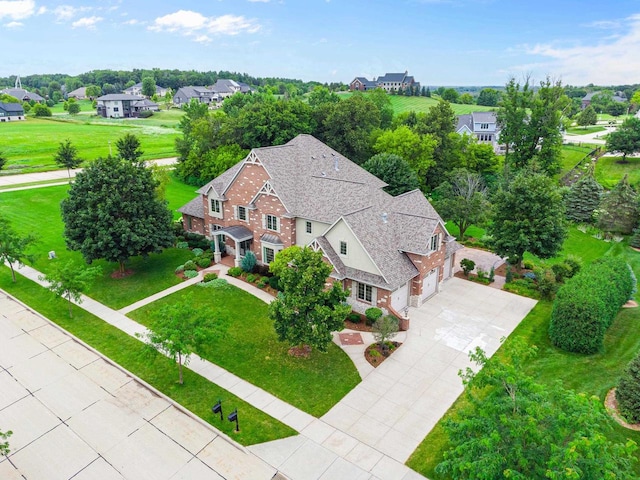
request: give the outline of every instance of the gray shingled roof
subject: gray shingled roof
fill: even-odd
[[[384,75],[380,77],[378,77],[377,81],[378,83],[385,82],[403,82],[407,74],[406,73],[387,73]]]
[[[7,94],[16,98],[21,101],[25,98],[39,102],[44,100],[44,98],[36,93],[30,92],[24,89],[20,88],[9,88],[1,90],[0,89],[0,93]]]
[[[126,101],[143,100],[144,97],[136,95],[125,94],[121,93],[115,94],[108,94],[97,98],[96,100],[101,101]]]
[[[486,111],[482,112],[472,112],[473,121],[477,123],[497,123],[497,118],[496,113],[492,111]]]
[[[6,103],[0,102],[0,109],[1,109],[8,113],[11,113],[19,115],[24,115],[24,110],[22,104],[18,103]]]
[[[472,115],[470,114],[463,114],[457,116],[457,121],[456,132],[459,132],[464,126],[468,127],[472,132],[473,130],[473,122]]]
[[[186,204],[176,210],[179,212],[194,217],[204,219],[204,207],[202,197],[198,196]]]

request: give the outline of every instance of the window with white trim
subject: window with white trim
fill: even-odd
[[[440,234],[435,234],[437,235],[432,236],[430,240],[430,250],[433,251],[437,251],[439,247],[440,243]]]
[[[246,207],[242,206],[237,206],[236,209],[236,217],[238,220],[247,221],[247,211]]]
[[[263,247],[263,263],[270,264],[274,259],[275,255],[275,251],[273,248],[267,247]]]
[[[210,209],[211,213],[215,213],[220,214],[221,212],[221,204],[220,200],[215,199],[211,199],[210,202]]]
[[[312,222],[308,221],[306,221],[306,233],[308,234],[312,234]]]
[[[266,229],[278,232],[279,231],[278,224],[278,217],[268,214],[265,217],[265,227]]]
[[[361,300],[366,302],[371,303],[373,298],[373,286],[362,283],[358,283],[357,296],[358,300]]]
[[[347,246],[347,242],[345,241],[340,241],[340,255],[346,256],[348,251]]]

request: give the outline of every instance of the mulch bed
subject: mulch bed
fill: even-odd
[[[123,272],[117,270],[112,273],[111,273],[110,277],[114,279],[120,279],[125,278],[134,274],[134,270],[128,269]]]
[[[359,323],[354,323],[348,320],[344,320],[344,328],[347,329],[359,331],[364,332],[370,332],[372,331],[372,327],[367,325],[364,321],[363,321]]]
[[[365,358],[373,367],[377,367],[397,349],[403,343],[392,341],[394,342],[388,342],[394,346],[387,351],[388,356],[385,356],[382,349],[378,343],[375,343],[369,346],[365,351]],[[372,350],[378,352],[378,354],[371,354]]]
[[[616,389],[612,388],[608,393],[605,399],[605,407],[607,411],[617,423],[626,428],[631,430],[640,431],[640,424],[631,424],[627,423],[621,415],[618,408],[618,403],[615,394]]]
[[[298,358],[307,358],[310,356],[311,352],[311,347],[308,345],[304,345],[301,347],[292,347],[288,350],[288,354],[293,357]]]

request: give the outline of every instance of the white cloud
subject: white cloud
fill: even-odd
[[[47,12],[48,10],[46,6],[42,6],[38,8],[37,15],[41,15]]]
[[[94,16],[89,17],[84,17],[77,20],[72,23],[72,28],[80,28],[95,29],[96,24],[103,20],[103,17]]]
[[[535,67],[540,73],[561,76],[564,82],[579,85],[591,83],[600,84],[619,84],[636,83],[640,81],[640,20],[640,14],[634,14],[626,19],[616,35],[600,39],[596,43],[589,45],[582,43],[569,46],[556,45],[550,43],[524,47],[526,54],[542,57],[543,60],[531,64],[512,67],[518,70],[522,70],[526,67]]]
[[[186,36],[193,36],[195,41],[202,42],[208,42],[212,40],[205,34],[218,35],[236,35],[243,32],[254,33],[260,29],[260,25],[253,20],[241,16],[229,15],[224,15],[217,17],[207,17],[197,12],[186,10],[180,10],[178,11],[155,19],[153,25],[149,26],[149,30],[160,32],[176,32],[181,33]]]
[[[211,38],[206,35],[199,35],[194,38],[194,40],[195,42],[207,44],[211,42],[212,40]]]
[[[24,24],[21,22],[15,21],[14,21],[4,24],[5,27],[10,28],[18,28],[23,26]]]
[[[131,19],[124,22],[122,23],[125,25],[131,25],[131,26],[140,24],[141,23],[139,20],[135,19]]]
[[[72,18],[77,15],[78,11],[75,7],[68,5],[60,5],[53,10],[53,12],[56,17],[58,21],[70,20]]]
[[[35,4],[34,0],[0,0],[0,19],[6,17],[14,20],[18,20],[26,18],[34,14],[35,12]]]

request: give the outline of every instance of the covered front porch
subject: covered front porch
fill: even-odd
[[[214,247],[214,262],[219,264],[222,260],[222,249],[226,242],[220,240],[228,238],[234,242],[233,261],[233,266],[240,266],[240,263],[246,252],[251,250],[251,245],[253,242],[253,232],[246,227],[241,225],[237,225],[219,229],[212,232]]]

